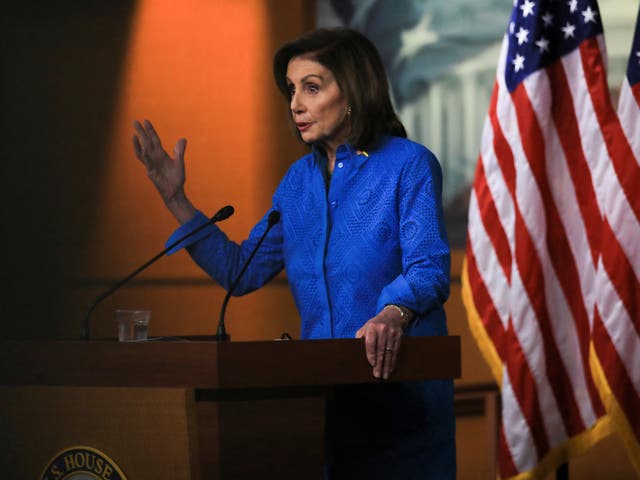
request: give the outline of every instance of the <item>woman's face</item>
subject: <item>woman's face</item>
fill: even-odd
[[[308,56],[302,55],[292,58],[289,62],[286,75],[291,97],[290,106],[292,117],[303,141],[322,145],[329,153],[333,153],[339,145],[345,142],[348,136],[347,105],[345,97],[330,70]]]

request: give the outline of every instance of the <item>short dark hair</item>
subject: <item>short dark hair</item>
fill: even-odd
[[[382,134],[389,134],[406,138],[406,131],[393,108],[389,93],[389,86],[384,66],[378,51],[371,41],[362,34],[349,28],[316,29],[315,30],[285,44],[276,52],[273,62],[273,68],[276,84],[285,97],[290,100],[291,94],[287,84],[286,75],[289,62],[294,57],[307,54],[332,72],[351,109],[349,142],[355,148],[365,150],[374,147]]]

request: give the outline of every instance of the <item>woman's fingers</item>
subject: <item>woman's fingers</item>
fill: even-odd
[[[144,120],[141,124],[138,120],[134,120],[133,125],[137,133],[140,154],[144,159],[145,163],[156,158],[159,154],[164,155],[160,139],[152,124],[148,120]]]
[[[142,150],[143,155],[151,144],[149,137],[147,132],[140,122],[134,119],[133,126],[137,133]]]
[[[186,146],[187,142],[185,138],[180,138],[177,142],[174,148],[174,157],[178,162],[183,163],[184,161],[184,153],[186,149]]]
[[[384,363],[382,371],[382,376],[385,380],[389,378],[391,374],[395,369],[398,353],[400,345],[400,338],[398,338],[396,342],[392,344],[388,343],[385,347]]]
[[[380,364],[379,357],[377,353],[378,339],[376,334],[373,329],[367,329],[365,335],[365,346],[366,356],[369,363],[374,369],[374,377],[375,375],[376,367]]]
[[[377,344],[375,355],[376,355],[376,362],[373,373],[375,378],[382,378],[386,380],[390,378],[392,372],[394,371],[400,342],[400,337],[396,336],[395,332],[390,332],[386,335],[379,335],[376,342]]]
[[[134,135],[133,135],[132,139],[134,150],[134,152],[138,159],[146,165],[146,162],[142,151],[142,147],[139,140],[138,136]]]
[[[153,126],[150,121],[145,119],[144,124],[149,140],[154,147],[161,147],[161,142],[159,136],[155,130]]]
[[[136,120],[133,123],[136,133],[133,138],[134,151],[136,155],[145,165],[148,171],[165,170],[170,168],[172,160],[162,147],[160,138],[149,120],[144,120],[142,123]],[[182,163],[186,143],[186,139],[180,139],[176,145],[175,154],[178,161]]]
[[[370,328],[371,324],[372,323],[368,322],[357,331],[355,337],[360,338],[364,337],[366,358],[369,364],[373,367],[375,372],[376,365],[380,364],[379,358],[380,356],[377,348],[378,344],[378,335],[374,328]]]
[[[356,334],[356,338],[364,337],[365,343],[366,356],[369,364],[373,367],[373,377],[388,379],[395,368],[396,361],[401,339],[402,330],[388,323],[378,315],[367,322]]]

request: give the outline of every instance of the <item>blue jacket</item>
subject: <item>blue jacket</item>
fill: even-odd
[[[273,196],[273,209],[280,211],[282,219],[272,229],[233,294],[241,295],[261,287],[284,268],[302,321],[302,339],[312,339],[353,337],[358,329],[386,305],[392,303],[406,306],[418,315],[406,332],[410,335],[446,335],[446,326],[443,305],[449,294],[449,250],[443,219],[441,200],[441,170],[435,156],[423,146],[402,138],[386,137],[379,148],[370,152],[358,152],[348,145],[339,146],[333,174],[329,182],[326,178],[326,160],[321,151],[315,149],[292,165]],[[206,229],[173,250],[187,246],[192,258],[227,290],[266,227],[267,213],[240,246],[230,241],[216,225]],[[199,211],[195,218],[178,229],[168,240],[168,244],[206,221],[206,217]]]

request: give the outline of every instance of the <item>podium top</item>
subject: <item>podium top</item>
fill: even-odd
[[[328,340],[296,340],[239,342],[185,341],[171,342],[153,341],[124,343],[113,341],[0,341],[0,385],[148,387],[213,389],[240,389],[300,386],[320,386],[338,384],[375,382],[365,355],[364,341],[360,339],[332,339]],[[440,337],[404,337],[392,381],[458,378],[461,371],[460,336]]]

